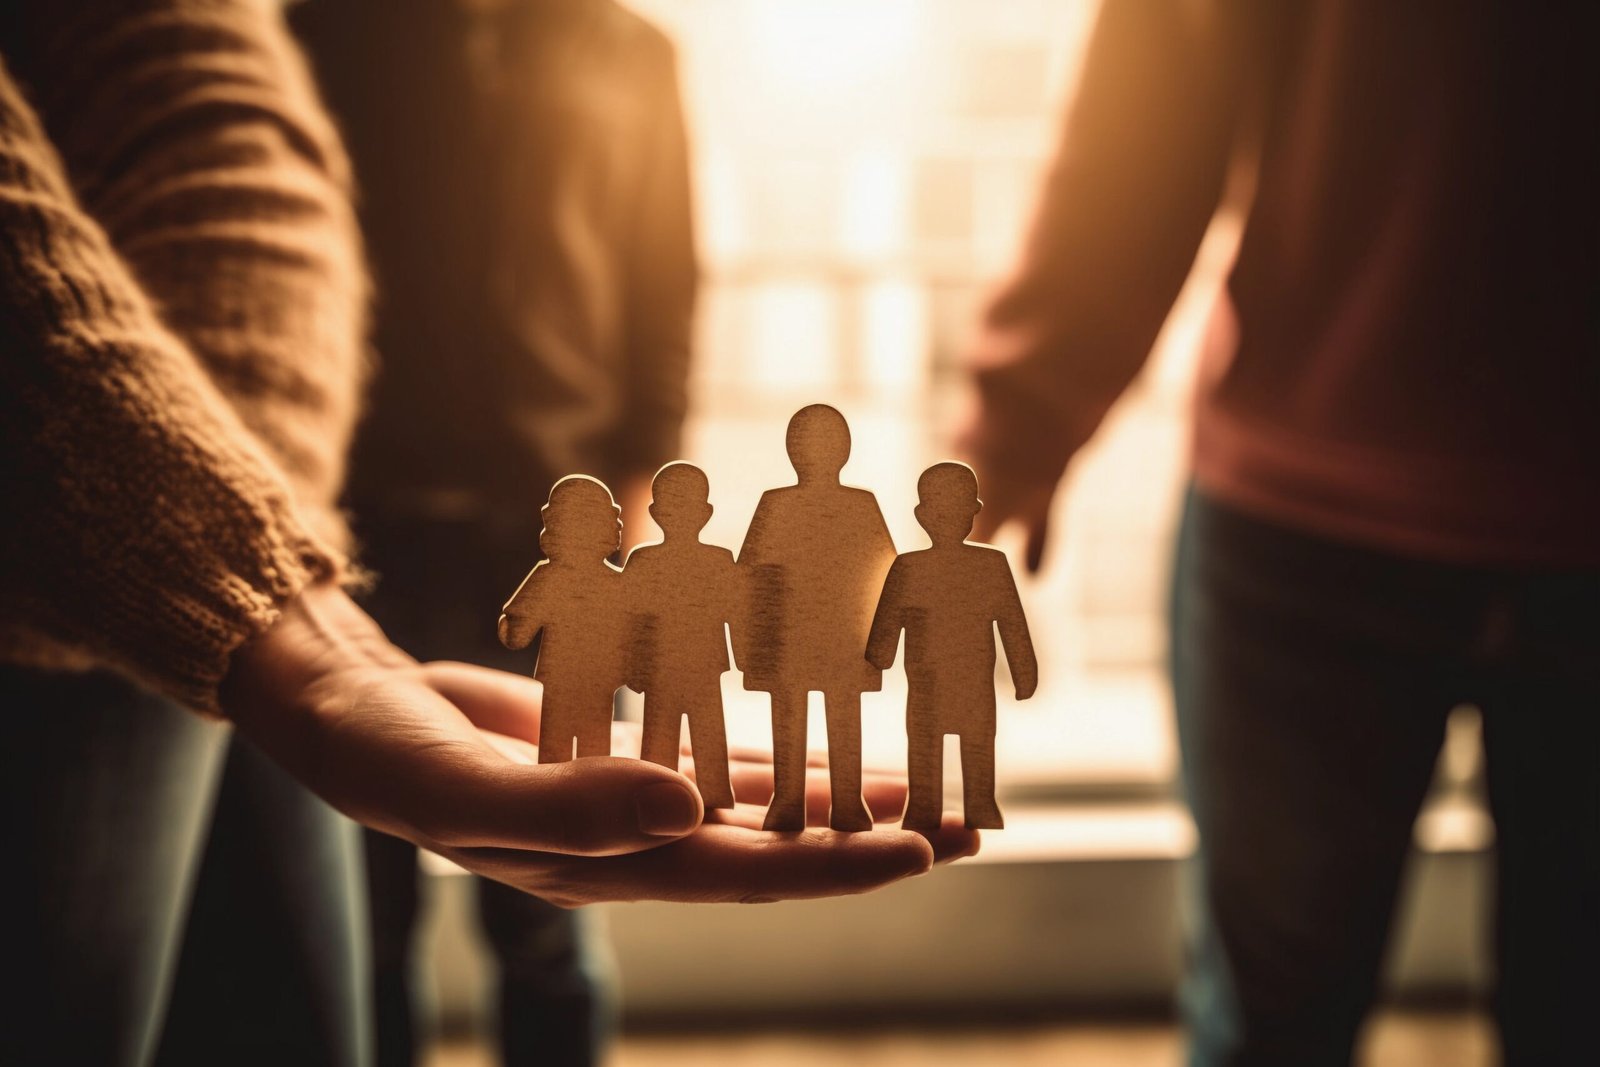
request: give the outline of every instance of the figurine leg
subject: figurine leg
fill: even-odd
[[[972,732],[960,735],[965,822],[968,829],[1002,829],[1004,822],[995,795],[995,736],[991,733]]]
[[[567,762],[573,758],[573,751],[576,738],[569,731],[556,738],[546,737],[548,731],[541,729],[541,739],[539,749],[539,763]]]
[[[552,700],[547,685],[543,704],[539,738],[539,763],[569,762],[573,755],[575,733],[564,703],[560,698]]]
[[[680,703],[661,693],[647,691],[644,700],[641,759],[675,770],[678,769],[682,713]]]
[[[902,828],[930,833],[938,830],[941,824],[943,809],[943,770],[944,736],[933,721],[914,712],[908,715],[908,797],[906,811],[902,821]]]
[[[830,812],[830,827],[843,831],[866,831],[872,829],[872,818],[862,795],[860,693],[852,693],[824,695],[828,736],[830,777],[832,788],[832,804]]]
[[[576,725],[577,757],[607,756],[611,755],[611,733],[614,691],[608,691],[590,698],[587,712]]]
[[[693,702],[688,716],[690,738],[697,785],[706,809],[734,807],[734,796],[729,779],[728,756],[719,682]]]
[[[773,728],[773,766],[775,791],[764,822],[764,829],[783,831],[800,830],[805,828],[805,785],[806,765],[807,693],[775,692],[771,693]]]

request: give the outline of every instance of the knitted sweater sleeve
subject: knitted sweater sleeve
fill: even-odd
[[[334,507],[358,400],[367,297],[346,157],[283,23],[279,0],[76,0],[71,4],[22,0],[25,14],[16,48],[21,79],[84,211],[97,222],[168,328],[183,341],[288,481],[305,516],[328,541],[344,548],[347,531]]]
[[[321,153],[332,141],[323,128],[294,122],[291,98],[275,95],[269,7],[263,3],[129,3],[126,21],[96,14],[97,4],[73,5],[82,50],[59,54],[54,72],[35,51],[21,61],[51,113],[99,118],[106,145],[86,131],[61,133],[69,169],[5,64],[0,64],[0,467],[6,471],[7,506],[0,510],[0,659],[46,667],[108,666],[202,710],[212,710],[231,650],[275,621],[280,605],[312,581],[339,576],[343,560],[309,515],[332,496],[354,391],[351,342],[325,355],[316,339],[354,336],[359,275],[345,209],[336,207],[339,163]],[[160,55],[187,48],[188,59],[165,66]],[[230,69],[256,70],[256,82],[228,75]]]

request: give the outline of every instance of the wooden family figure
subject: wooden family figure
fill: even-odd
[[[653,479],[650,513],[663,534],[663,541],[639,546],[629,556],[623,573],[631,610],[631,686],[644,694],[642,759],[677,769],[681,726],[687,717],[697,784],[706,808],[732,808],[735,802],[729,779],[720,676],[731,668],[725,626],[737,636],[744,632],[744,598],[740,573],[729,549],[701,542],[698,535],[712,515],[707,476],[698,468],[685,462],[664,466]]]
[[[872,492],[840,483],[852,442],[841,413],[820,403],[800,409],[789,423],[785,446],[797,481],[763,493],[738,556],[699,538],[712,513],[707,476],[691,463],[669,463],[655,475],[651,510],[663,540],[637,547],[619,569],[620,514],[608,489],[594,478],[575,474],[556,483],[544,508],[540,547],[545,555],[506,604],[499,625],[500,640],[512,649],[540,640],[534,675],[546,688],[539,741],[541,763],[609,753],[613,697],[624,684],[645,694],[641,758],[675,768],[686,717],[697,784],[707,808],[732,807],[720,675],[737,665],[746,689],[771,694],[774,789],[764,826],[779,831],[804,829],[808,694],[823,695],[832,797],[829,825],[838,830],[870,830],[873,821],[861,793],[861,694],[878,690],[905,632],[909,791],[904,827],[931,833],[943,819],[943,737],[959,737],[966,823],[971,829],[1003,826],[995,795],[995,627],[999,629],[1019,700],[1036,688],[1037,666],[1015,583],[1003,553],[965,540],[981,507],[975,473],[961,463],[931,466],[919,479],[916,515],[932,547],[898,555]]]
[[[504,607],[497,627],[501,642],[510,649],[523,649],[539,638],[534,676],[544,687],[539,743],[540,763],[564,762],[577,757],[610,755],[614,694],[626,681],[629,616],[621,569],[609,561],[620,549],[620,511],[605,484],[587,476],[573,475],[554,483],[542,512],[543,525],[539,544],[545,558],[537,563]]]
[[[981,506],[975,473],[963,463],[945,462],[930,467],[919,478],[916,518],[931,539],[931,548],[899,555],[886,578],[867,646],[866,658],[881,670],[892,666],[902,629],[906,634],[905,667],[908,680],[908,802],[903,824],[908,829],[935,831],[942,820],[944,736],[959,737],[966,826],[976,829],[1004,827],[995,796],[996,705],[994,679],[996,660],[995,631],[998,626],[1018,700],[1030,698],[1037,685],[1037,663],[1018,594],[1006,557],[998,549],[965,541]]]

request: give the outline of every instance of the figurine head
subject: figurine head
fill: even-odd
[[[667,539],[679,537],[694,538],[710,519],[713,509],[709,501],[709,480],[701,469],[686,462],[673,462],[662,467],[656,474],[652,484],[652,502],[649,508],[650,514]]]
[[[787,431],[786,446],[789,458],[801,482],[820,481],[837,483],[839,474],[850,455],[850,435],[847,423],[841,413],[828,405],[814,404],[801,409],[791,418]]]
[[[941,462],[926,469],[917,481],[919,502],[915,510],[915,517],[936,546],[962,542],[971,531],[973,522],[983,505],[978,495],[977,477],[971,468],[959,462]]]
[[[573,475],[560,479],[551,489],[547,503],[542,510],[543,526],[540,537],[540,547],[551,561],[579,563],[603,561],[619,550],[621,529],[620,512],[609,490],[602,482],[586,475]]]

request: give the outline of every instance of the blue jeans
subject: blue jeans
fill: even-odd
[[[0,667],[0,704],[5,710],[6,767],[0,798],[6,821],[7,972],[14,977],[0,1034],[0,1062],[11,1064],[361,1064],[367,1061],[365,954],[356,889],[359,857],[353,828],[223,724],[210,722],[107,674],[70,675]]]
[[[1185,999],[1193,1065],[1346,1065],[1375,989],[1401,871],[1451,708],[1469,702],[1483,711],[1489,801],[1497,829],[1497,1015],[1507,1064],[1560,1064],[1592,1048],[1592,1008],[1600,998],[1600,593],[1600,573],[1522,571],[1442,565],[1338,544],[1256,520],[1192,492],[1182,523],[1174,591],[1173,673],[1185,786],[1200,835],[1191,966]]]

